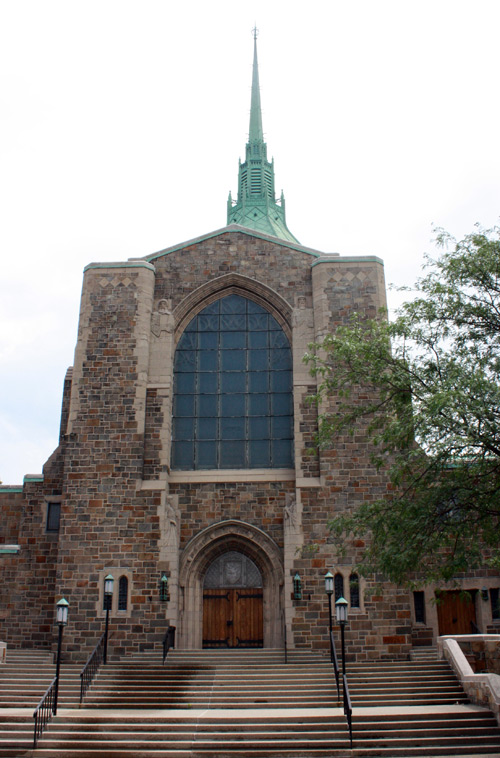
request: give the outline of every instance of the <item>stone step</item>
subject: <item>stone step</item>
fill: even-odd
[[[311,724],[280,725],[255,724],[242,730],[232,725],[210,725],[210,730],[195,720],[173,731],[170,724],[159,725],[163,730],[151,729],[151,725],[131,725],[125,730],[118,724],[113,730],[109,723],[100,725],[101,731],[85,731],[74,724],[71,730],[64,723],[54,724],[40,741],[36,756],[65,758],[69,756],[107,756],[137,758],[144,755],[165,756],[255,756],[290,756],[299,754],[307,756],[351,756],[345,727],[338,723],[327,725],[321,722],[315,730]],[[409,722],[392,722],[389,729],[380,719],[373,724],[360,724],[355,727],[354,746],[356,756],[381,755],[394,756],[481,755],[494,754],[500,750],[500,730],[488,719],[489,726],[480,723],[472,726],[469,719],[452,719],[450,726],[447,719],[438,720],[414,719]]]
[[[169,656],[164,667],[149,654],[102,666],[88,693],[84,709],[65,709],[65,716],[58,715],[48,727],[34,756],[50,758],[146,758],[181,758],[265,757],[318,756],[350,756],[345,719],[340,711],[331,663],[303,653],[286,666],[275,652],[265,660],[265,653],[254,651],[237,651],[197,651]],[[383,662],[352,665],[347,669],[353,706],[354,747],[356,756],[431,756],[500,755],[500,731],[489,711],[457,704],[468,700],[446,662]],[[11,719],[0,720],[0,757],[16,756],[31,749],[33,722]],[[79,666],[68,670],[61,684],[59,715],[63,709],[62,697],[77,704],[78,689],[71,680],[76,676],[79,684]],[[2,694],[15,705],[16,688],[26,686],[26,694],[34,691],[22,679],[3,677],[8,690]],[[50,682],[53,667],[45,670]]]
[[[72,756],[83,758],[143,758],[150,755],[156,758],[185,758],[261,757],[321,756],[335,758],[351,755],[343,715],[334,712],[317,716],[310,713],[291,711],[289,718],[268,716],[234,717],[220,712],[212,718],[199,714],[161,716],[151,711],[142,720],[135,710],[93,714],[86,710],[70,712],[56,717],[41,740],[34,756],[50,758],[68,758]],[[354,748],[356,756],[474,756],[500,754],[500,731],[492,714],[485,710],[455,707],[448,712],[438,712],[429,708],[400,715],[396,713],[369,712],[365,715],[354,714]],[[0,725],[0,756],[18,756],[31,748],[32,730],[21,732],[25,725],[11,720]]]

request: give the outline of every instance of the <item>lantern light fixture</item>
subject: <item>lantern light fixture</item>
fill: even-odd
[[[325,590],[326,594],[330,596],[333,594],[334,588],[334,578],[331,572],[329,571],[328,571],[324,578],[325,584]]]
[[[64,627],[67,623],[68,617],[68,612],[69,604],[63,596],[56,605],[56,616],[57,624]]]
[[[345,625],[347,623],[348,613],[348,602],[344,597],[340,597],[335,603],[336,615],[337,622],[341,625]]]
[[[302,600],[302,581],[297,571],[293,578],[293,582],[294,600]]]
[[[105,577],[104,584],[104,592],[106,596],[112,596],[113,592],[114,581],[114,577],[110,574],[109,574]]]
[[[160,601],[164,602],[168,600],[168,578],[165,573],[163,573],[160,580]]]

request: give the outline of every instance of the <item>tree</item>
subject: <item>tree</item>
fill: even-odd
[[[355,313],[350,323],[313,346],[305,358],[320,381],[315,399],[320,405],[319,447],[329,447],[335,437],[364,423],[372,445],[374,465],[387,471],[394,488],[387,496],[364,503],[352,512],[335,516],[329,524],[332,534],[344,539],[346,534],[370,538],[358,568],[363,574],[377,572],[397,583],[449,581],[460,573],[486,564],[499,569],[500,565],[500,227],[485,231],[479,228],[458,242],[440,229],[436,240],[445,250],[437,260],[427,258],[425,275],[415,284],[415,298],[405,303],[389,323],[385,313],[373,321]]]

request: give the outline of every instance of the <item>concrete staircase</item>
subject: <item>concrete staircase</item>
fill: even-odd
[[[102,667],[96,680],[85,700],[85,707],[128,708],[297,708],[334,707],[339,705],[331,664],[323,654],[306,651],[290,651],[285,665],[283,650],[206,650],[202,651],[170,651],[166,666],[162,666],[157,653],[145,653]],[[348,665],[348,679],[353,707],[380,706],[445,705],[468,701],[448,663],[437,661],[423,663],[389,661]]]
[[[54,655],[50,652],[31,650],[14,650],[8,649],[6,664],[0,666],[0,707],[35,708],[55,676],[56,667],[53,661]],[[72,665],[62,664],[60,675],[59,700],[60,707],[77,707],[79,703],[80,689],[80,677],[81,665]]]
[[[426,661],[434,661],[438,660],[438,654],[437,647],[432,646],[422,646],[418,647],[413,647],[410,651],[410,660],[415,661],[421,662]]]
[[[260,758],[386,756],[500,756],[500,731],[490,711],[469,704],[448,667],[439,662],[384,662],[350,665],[347,671],[353,694],[354,751],[350,750],[345,718],[337,703],[330,665],[321,654],[292,651],[286,666],[282,651],[256,650],[171,652],[164,667],[156,654],[145,653],[102,667],[82,709],[61,707],[41,739],[37,751],[31,751],[33,723],[28,714],[5,708],[0,709],[0,757],[95,758]]]

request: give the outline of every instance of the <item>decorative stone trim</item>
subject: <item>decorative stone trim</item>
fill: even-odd
[[[92,269],[107,269],[130,268],[145,268],[154,272],[155,272],[155,267],[150,263],[142,259],[133,259],[123,262],[93,262],[84,267],[84,273]]]
[[[43,482],[44,478],[43,474],[26,474],[23,479],[24,484],[25,483],[36,483]]]
[[[14,544],[3,544],[5,545],[0,545],[0,554],[18,554],[20,551],[20,545]]]
[[[118,619],[131,617],[132,612],[132,605],[131,600],[133,587],[132,584],[132,571],[127,568],[112,566],[102,569],[99,573],[99,597],[96,606],[96,615],[101,618],[105,618],[106,612],[103,607],[104,605],[104,579],[110,573],[114,579],[114,584],[112,600],[112,605],[110,609],[110,618]],[[119,579],[124,576],[128,579],[127,610],[118,610],[118,601]]]
[[[193,537],[182,553],[179,570],[180,597],[183,598],[178,644],[180,648],[202,648],[203,602],[203,581],[205,573],[212,561],[221,554],[233,550],[244,553],[256,564],[263,577],[263,607],[264,647],[279,647],[282,643],[281,615],[277,610],[282,607],[282,589],[284,580],[282,551],[271,538],[260,529],[250,524],[235,520],[226,520],[210,526]]]
[[[230,469],[226,470],[222,469],[215,469],[213,470],[179,471],[172,471],[169,476],[169,482],[173,484],[196,483],[206,483],[213,482],[217,483],[230,482],[246,482],[295,481],[295,469]]]
[[[363,264],[366,263],[377,263],[383,266],[384,264],[383,260],[376,256],[341,256],[337,254],[332,254],[332,257],[323,256],[312,263],[311,267],[313,267],[323,263],[350,263],[348,264],[357,263]],[[332,258],[335,255],[337,256],[332,261]]]
[[[236,294],[251,300],[271,312],[285,332],[290,342],[292,342],[291,322],[292,314],[292,308],[276,291],[267,286],[248,277],[233,272],[214,279],[200,286],[191,293],[175,308],[173,313],[176,325],[175,336],[176,343],[190,321],[202,310],[213,302],[227,295]]]

